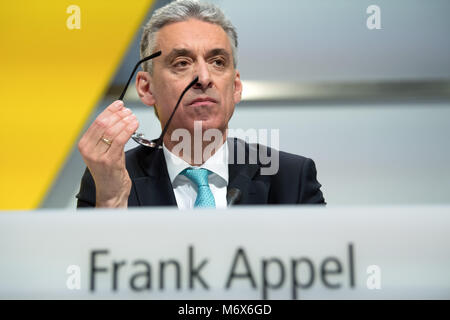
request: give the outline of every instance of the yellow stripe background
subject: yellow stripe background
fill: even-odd
[[[3,0],[0,5],[0,61],[1,65],[0,88],[1,121],[0,126],[0,209],[33,209],[39,205],[65,161],[86,121],[105,90],[143,19],[154,1],[149,0],[121,1],[92,1],[87,0],[65,1],[23,1]],[[66,26],[66,21],[70,14],[66,13],[66,8],[72,4],[78,5],[81,10],[81,29],[69,30]]]

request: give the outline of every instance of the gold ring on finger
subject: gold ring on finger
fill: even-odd
[[[112,144],[112,140],[107,139],[107,138],[102,137],[101,140],[102,141],[108,145],[110,146]]]

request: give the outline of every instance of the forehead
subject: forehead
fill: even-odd
[[[215,24],[202,21],[195,19],[190,19],[185,21],[172,23],[166,25],[159,30],[156,39],[156,47],[163,51],[163,54],[174,48],[185,48],[195,50],[213,48],[222,48],[231,52],[231,48],[230,41],[226,33],[221,26]]]

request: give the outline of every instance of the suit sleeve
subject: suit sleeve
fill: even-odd
[[[87,167],[86,169],[81,180],[80,190],[78,194],[76,196],[78,200],[77,201],[77,208],[90,207],[95,207],[96,200],[95,197],[96,191],[95,187],[95,183]]]
[[[300,182],[300,188],[299,192],[298,203],[307,204],[326,204],[322,193],[320,189],[321,185],[317,180],[317,172],[315,164],[312,159],[307,158],[304,163],[301,171]]]

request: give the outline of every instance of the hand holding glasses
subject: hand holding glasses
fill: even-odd
[[[177,109],[185,93],[193,86],[198,82],[198,76],[196,76],[188,85],[183,91],[180,96],[176,105],[169,119],[163,129],[161,134],[159,138],[152,140],[146,139],[143,133],[137,133],[137,132],[132,135],[133,140],[142,145],[148,147],[162,149],[163,138]],[[140,60],[135,66],[121,94],[118,100],[123,100],[124,97],[130,82],[140,64],[144,62],[152,59],[157,57],[161,55],[161,51],[157,51],[151,55]]]

